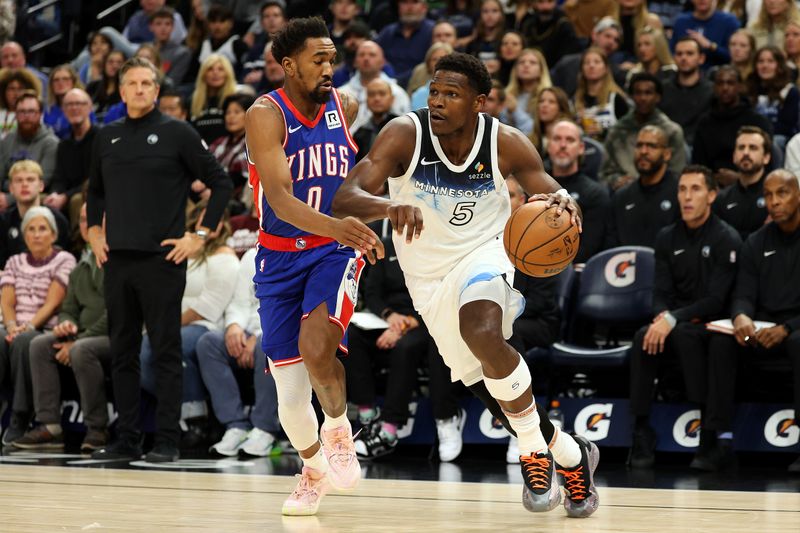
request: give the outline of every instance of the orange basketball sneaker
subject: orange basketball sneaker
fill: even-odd
[[[296,476],[300,478],[296,487],[292,493],[285,501],[282,508],[282,514],[289,516],[301,516],[314,515],[317,511],[322,498],[328,490],[328,482],[326,474],[309,467],[302,467],[302,473]]]
[[[347,425],[329,430],[321,430],[321,436],[323,451],[329,463],[328,479],[332,487],[338,490],[353,490],[358,484],[361,477],[361,470],[357,457],[351,428]]]

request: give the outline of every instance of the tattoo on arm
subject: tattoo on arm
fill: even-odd
[[[349,93],[345,91],[339,93],[340,98],[348,127],[352,125],[357,116],[358,112],[359,102]]]

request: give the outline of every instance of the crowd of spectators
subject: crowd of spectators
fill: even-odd
[[[284,72],[271,53],[270,36],[292,16],[317,14],[326,18],[339,57],[332,81],[357,99],[361,108],[350,129],[364,156],[383,126],[395,117],[426,106],[427,86],[437,60],[456,49],[478,56],[495,80],[484,111],[525,134],[539,151],[549,172],[581,205],[585,218],[579,264],[611,246],[636,245],[659,248],[659,229],[686,223],[681,179],[688,164],[711,177],[703,183],[712,196],[710,218],[730,226],[750,253],[788,210],[797,210],[797,183],[782,179],[784,192],[765,192],[766,177],[777,168],[800,173],[800,13],[794,0],[733,1],[703,0],[461,0],[307,1],[144,0],[123,27],[97,26],[71,61],[56,65],[31,65],[14,31],[13,9],[0,9],[0,250],[4,341],[0,356],[0,379],[13,386],[12,421],[2,443],[30,447],[63,445],[55,401],[59,392],[53,361],[73,368],[89,428],[83,448],[92,450],[105,444],[108,420],[97,406],[105,401],[98,378],[108,360],[104,311],[98,307],[102,273],[87,256],[84,205],[93,137],[100,127],[126,116],[117,74],[126,57],[146,57],[161,71],[159,112],[192,124],[231,179],[235,190],[222,230],[189,265],[183,308],[184,426],[202,440],[209,401],[227,433],[212,449],[227,456],[242,448],[258,455],[267,454],[278,431],[273,406],[274,388],[264,383],[258,330],[242,276],[259,227],[247,186],[243,115],[258,95],[281,87]],[[778,304],[748,293],[757,303],[743,304],[742,288],[731,281],[722,302],[735,301],[747,317],[775,321],[782,330],[779,343],[794,361],[795,385],[800,371],[797,343],[800,295],[784,292]],[[519,275],[517,284],[529,300],[528,320],[543,320],[535,331],[522,319],[513,343],[522,351],[555,341],[559,330],[554,287]],[[414,349],[420,365],[429,349],[419,338],[406,344],[403,334],[425,330],[409,307],[382,335],[356,335],[357,345],[381,352]],[[235,387],[230,368],[254,368],[257,409],[249,415],[222,389]],[[404,417],[408,390],[391,392],[398,408],[390,408],[373,434],[395,434]],[[372,383],[359,379],[354,389],[366,424],[378,418]],[[367,273],[367,309],[388,319],[396,311],[372,296],[393,288],[376,285]],[[442,439],[462,422],[446,392],[438,393],[438,418],[450,420]],[[200,180],[192,183],[188,211],[193,224],[210,192]],[[797,255],[798,229],[784,223],[779,229],[791,237],[780,245]],[[709,316],[669,315],[678,322],[729,316],[723,304]],[[142,345],[143,387],[148,391],[148,343]],[[415,363],[402,369],[404,389],[412,388]],[[354,373],[374,371],[365,360],[353,357]],[[759,277],[758,261],[747,275]],[[729,439],[728,419],[719,429]]]

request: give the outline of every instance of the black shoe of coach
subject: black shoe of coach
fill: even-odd
[[[180,455],[178,447],[173,444],[165,443],[156,443],[152,449],[145,455],[145,461],[151,463],[160,463],[173,462],[179,459]]]
[[[90,456],[94,459],[117,460],[137,460],[141,458],[142,454],[141,445],[134,439],[121,438],[109,445],[93,452]]]

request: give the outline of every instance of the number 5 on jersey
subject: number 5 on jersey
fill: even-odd
[[[473,209],[477,203],[473,201],[471,202],[460,202],[456,204],[453,211],[453,215],[449,221],[452,225],[461,226],[468,224],[472,220],[473,216],[472,207]]]

